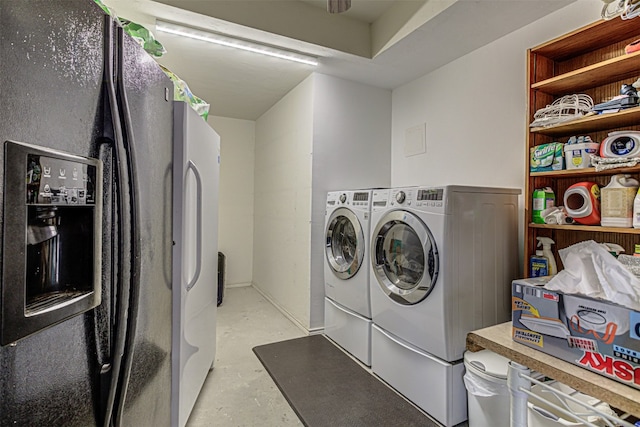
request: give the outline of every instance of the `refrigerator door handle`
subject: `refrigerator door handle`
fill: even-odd
[[[196,217],[196,269],[192,278],[186,285],[186,290],[189,291],[194,287],[200,277],[202,264],[202,235],[203,231],[202,226],[202,181],[200,173],[196,165],[189,159],[187,166],[187,171],[191,170],[193,173],[196,180],[197,188],[196,186],[197,192],[196,198],[197,202]],[[186,188],[187,180],[185,179],[184,183],[183,194],[187,194]]]
[[[127,97],[124,72],[125,59],[124,54],[124,41],[125,37],[123,27],[117,26],[117,33],[118,63],[117,70],[118,82],[117,86],[120,103],[120,118],[125,131],[125,137],[123,141],[125,154],[125,163],[128,175],[129,212],[130,226],[129,233],[130,255],[129,264],[130,270],[129,283],[128,314],[126,328],[123,359],[115,414],[117,426],[123,425],[122,418],[133,361],[135,339],[137,327],[140,295],[140,277],[142,252],[141,248],[139,188],[137,164],[135,150],[135,138],[131,116],[131,109]]]
[[[111,113],[114,136],[114,154],[116,166],[115,174],[117,191],[116,200],[119,220],[117,238],[121,248],[117,254],[117,275],[115,279],[117,288],[117,302],[114,315],[115,317],[113,337],[112,361],[110,367],[105,366],[102,374],[109,377],[109,384],[103,402],[104,406],[103,421],[104,427],[113,425],[114,411],[120,377],[122,361],[126,343],[126,329],[129,300],[129,291],[124,268],[125,261],[123,248],[127,239],[127,234],[124,229],[126,225],[122,219],[126,214],[127,209],[123,193],[128,184],[127,171],[123,164],[125,155],[123,147],[123,133],[121,125],[118,104],[116,86],[114,79],[114,22],[110,16],[105,15],[105,54],[104,75],[108,99]]]

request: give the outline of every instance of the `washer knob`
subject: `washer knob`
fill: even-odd
[[[403,203],[406,199],[406,194],[402,191],[401,191],[396,194],[396,201],[399,203]]]
[[[345,203],[347,198],[346,193],[345,195],[344,193],[340,195],[339,199],[341,203]]]

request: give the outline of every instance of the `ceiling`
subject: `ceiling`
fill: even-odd
[[[170,34],[155,32],[156,38],[165,46],[167,53],[157,60],[188,83],[193,93],[210,103],[210,115],[249,120],[256,120],[287,93],[314,71],[387,89],[394,89],[575,1],[569,0],[353,0],[351,9],[341,14],[328,14],[325,0],[102,0],[120,16],[140,23],[153,31],[157,17],[164,20],[262,42],[310,54],[319,58],[319,65],[315,67],[254,54]]]

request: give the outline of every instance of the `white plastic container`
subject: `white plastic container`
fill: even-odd
[[[597,154],[600,147],[600,143],[581,143],[577,144],[565,144],[564,147],[566,169],[578,169],[592,167],[590,154]]]
[[[487,427],[508,426],[510,422],[510,394],[507,383],[507,376],[509,359],[487,350],[476,352],[465,352],[464,357],[465,374],[464,381],[467,392],[468,414],[468,421],[469,427]]]
[[[633,220],[632,222],[633,228],[640,228],[640,189],[639,189],[634,199],[633,206]]]
[[[611,227],[627,227],[629,228],[633,226],[633,211],[634,199],[638,190],[639,182],[628,175],[622,174],[617,174],[612,176],[609,184],[605,187],[601,188],[601,225]]]
[[[553,389],[558,390],[564,394],[569,395],[577,400],[586,404],[586,406],[577,403],[562,395],[557,395],[543,386],[535,385],[531,388],[531,393],[545,400],[543,402],[536,397],[530,397],[527,404],[528,408],[528,427],[586,426],[581,420],[588,422],[598,426],[607,426],[605,419],[590,408],[595,408],[599,411],[615,417],[615,413],[611,409],[609,405],[587,395],[577,392],[571,388],[561,383],[556,382],[550,385]],[[550,403],[565,409],[570,413],[577,414],[579,418],[572,417],[559,411],[548,403]]]

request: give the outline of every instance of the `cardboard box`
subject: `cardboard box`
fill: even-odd
[[[612,303],[584,296],[572,295],[545,289],[544,285],[550,277],[519,279],[512,282],[512,339],[517,342],[559,358],[640,390],[640,313]]]

